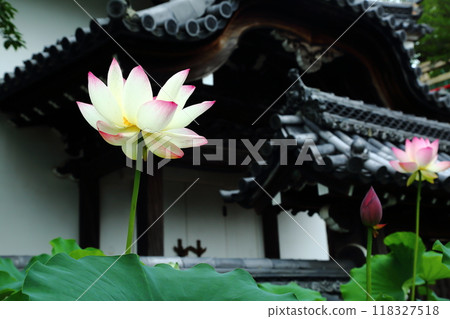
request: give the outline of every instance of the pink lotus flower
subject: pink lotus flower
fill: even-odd
[[[135,67],[130,73],[127,80],[123,79],[119,64],[113,59],[108,74],[106,85],[89,71],[88,78],[88,89],[92,104],[77,102],[83,116],[90,125],[99,131],[102,137],[110,144],[121,147],[126,156],[132,159],[136,159],[138,137],[142,134],[147,149],[156,155],[163,158],[181,158],[184,154],[182,148],[202,146],[208,142],[205,138],[186,128],[193,120],[212,106],[215,101],[207,101],[184,108],[186,102],[196,87],[189,85],[183,85],[189,73],[189,69],[177,73],[170,78],[161,89],[158,95],[154,97],[150,83],[146,74],[141,66]]]
[[[399,160],[395,161],[390,161],[391,166],[400,173],[412,173],[407,183],[408,187],[415,180],[419,180],[419,171],[421,172],[422,180],[426,180],[431,183],[433,183],[434,179],[438,177],[436,173],[450,168],[450,161],[445,161],[441,162],[437,161],[439,143],[439,139],[431,143],[428,139],[414,137],[411,141],[407,139],[405,143],[405,151],[399,149],[394,147],[392,149],[396,158]]]

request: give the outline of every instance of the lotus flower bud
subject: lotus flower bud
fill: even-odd
[[[362,202],[360,209],[360,214],[362,222],[365,226],[372,227],[376,226],[380,221],[382,217],[382,206],[380,201],[373,188],[371,187]]]

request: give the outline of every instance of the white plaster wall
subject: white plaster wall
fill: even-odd
[[[125,250],[127,234],[129,213],[133,186],[133,172],[131,168],[123,168],[123,169],[112,173],[100,179],[100,249],[104,251],[106,255],[113,255],[122,254]],[[136,247],[133,247],[132,251],[136,252]],[[125,156],[124,163],[125,165]]]
[[[312,217],[303,212],[299,213],[294,216],[289,216],[283,211],[281,211],[278,216],[278,224],[280,247],[280,258],[293,259],[320,260],[329,260],[327,235],[325,222],[315,213]]]
[[[67,157],[64,152],[60,137],[48,128],[14,128],[1,114],[0,123],[0,255],[17,254],[37,254],[50,251],[49,241],[56,237],[71,238],[78,239],[78,185],[66,179],[59,179],[52,173],[52,169],[63,162]],[[68,35],[72,35],[78,26],[88,26],[89,18],[71,1],[47,0],[32,1],[26,0],[10,0],[11,4],[19,11],[14,22],[22,33],[27,44],[27,49],[5,50],[2,41],[0,47],[0,78],[6,72],[10,72],[34,53],[42,51],[44,46],[54,44],[58,38]],[[104,16],[106,1],[83,1],[78,1],[96,15]]]
[[[77,184],[66,179],[57,178],[52,172],[53,168],[61,163],[67,158],[64,152],[60,137],[54,132],[47,128],[29,128],[17,129],[0,116],[0,255],[18,255],[37,254],[50,251],[49,240],[58,237],[78,239],[78,189]]]

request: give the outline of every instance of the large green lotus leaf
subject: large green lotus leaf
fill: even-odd
[[[81,249],[74,239],[62,239],[61,236],[50,241],[50,245],[52,246],[52,250],[51,255],[47,254],[43,254],[35,256],[31,259],[25,268],[26,272],[34,263],[38,261],[43,264],[46,264],[49,259],[53,256],[59,253],[65,253],[75,259],[79,259],[88,256],[104,256],[104,253],[100,250],[95,248],[89,247],[85,249]]]
[[[71,252],[70,252],[69,256],[75,259],[80,259],[87,256],[105,256],[105,254],[100,250],[95,248],[89,247],[88,248],[82,249],[78,249]]]
[[[259,287],[264,290],[275,294],[279,294],[294,293],[297,299],[301,301],[325,301],[326,299],[319,292],[310,289],[304,288],[300,286],[294,282],[290,282],[289,284],[285,285],[278,285],[267,283],[258,284]]]
[[[4,299],[11,294],[21,289],[22,283],[24,278],[24,274],[17,269],[14,265],[11,259],[5,258],[0,258],[0,300]]]
[[[412,268],[415,239],[415,234],[407,232],[397,232],[386,237],[384,243],[389,247],[390,251],[387,255],[376,255],[372,257],[372,296],[386,295],[395,299],[393,300],[405,300],[409,286],[403,284],[412,278]],[[341,292],[344,299],[348,301],[366,300],[366,294],[362,288],[366,289],[366,265],[359,268],[355,268],[351,270],[350,274],[353,280],[341,286]],[[419,257],[423,254],[425,247],[421,241],[419,241]]]
[[[425,300],[428,301],[450,301],[450,299],[442,298],[436,295],[436,293],[431,289],[430,289],[426,286],[421,286],[417,288],[420,295],[425,296]]]
[[[412,278],[412,268],[414,252],[415,242],[416,237],[414,233],[408,232],[396,232],[386,237],[384,241],[385,244],[389,249],[391,253],[394,257],[402,266],[406,266],[411,269],[410,272]],[[422,241],[419,237],[418,248],[418,255],[419,257],[424,253],[426,249]],[[418,258],[417,266],[418,272],[422,266],[422,262],[421,258]]]
[[[297,300],[293,294],[277,295],[259,289],[250,274],[243,270],[238,269],[229,273],[219,274],[209,265],[201,264],[184,271],[177,270],[168,265],[159,265],[152,267],[142,265],[136,255],[125,255],[121,257],[91,256],[76,260],[65,254],[57,254],[45,264],[35,263],[28,273],[23,286],[23,293],[29,296],[30,300],[86,300],[100,300],[104,301],[113,300],[269,300],[278,301],[285,300],[292,301]]]
[[[39,255],[32,257],[25,268],[26,273],[34,264],[34,263],[39,262],[43,264],[47,263],[47,262],[52,256],[48,254],[43,254]]]
[[[74,239],[64,239],[60,237],[59,237],[50,241],[50,245],[53,247],[51,252],[53,256],[59,253],[64,253],[69,254],[74,251],[76,250],[80,250],[81,248],[76,242]]]
[[[431,284],[435,283],[436,280],[450,278],[450,269],[446,265],[442,263],[443,255],[439,253],[433,251],[429,251],[422,254],[422,269],[419,276],[428,283]]]
[[[395,301],[393,297],[385,294],[380,294],[373,296],[376,301]]]
[[[23,294],[21,290],[20,290],[13,293],[7,297],[4,301],[29,301],[29,297],[27,295]]]
[[[410,273],[404,273],[398,266],[398,264],[395,259],[390,253],[386,255],[376,255],[372,257],[372,296],[385,295],[391,296],[395,300],[405,300],[406,296],[402,288],[403,283],[409,278],[411,277]],[[361,301],[366,300],[366,294],[364,290],[366,289],[366,265],[359,268],[355,268],[351,270],[350,275],[354,279],[345,284],[341,285],[341,292],[344,300],[349,301]]]
[[[438,239],[434,244],[432,249],[437,251],[442,252],[443,256],[442,258],[442,262],[446,267],[450,269],[450,242],[449,242],[444,246]]]
[[[89,256],[76,260],[65,254],[56,254],[46,264],[36,263],[29,270],[23,285],[23,293],[29,296],[31,300],[51,301],[56,300],[64,300],[69,301],[78,299],[83,300],[148,300],[151,296],[144,272],[136,255],[125,255],[120,258],[118,256],[110,257]],[[98,278],[100,278],[92,287],[88,289]]]
[[[53,248],[52,251],[52,256],[53,256],[59,253],[65,253],[75,259],[79,259],[88,256],[105,256],[103,252],[99,249],[90,247],[83,249],[77,244],[75,240],[71,239],[63,239],[59,237],[49,242]]]
[[[253,278],[247,271],[240,269],[236,269],[230,272],[224,273],[217,273],[212,266],[205,264],[199,264],[192,268],[185,270],[177,270],[166,264],[161,264],[154,267],[143,266],[146,272],[151,288],[154,300],[193,301],[219,301],[223,300],[232,301],[244,300],[251,301],[297,301],[293,293],[275,294],[260,289]]]

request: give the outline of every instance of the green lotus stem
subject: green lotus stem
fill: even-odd
[[[126,247],[126,254],[130,254],[131,252],[132,243],[133,239],[133,234],[135,226],[136,209],[139,190],[141,172],[140,171],[136,169],[135,171],[134,182],[132,198],[129,218],[128,231]]]
[[[413,267],[413,277],[411,296],[411,301],[415,301],[415,286],[417,267],[418,252],[419,240],[419,231],[420,211],[421,189],[422,179],[422,175],[420,169],[418,172],[419,179],[418,184],[416,203],[416,222],[415,235],[416,233],[415,240],[414,254]]]
[[[372,291],[372,283],[371,264],[372,250],[373,234],[373,230],[371,227],[367,227],[368,231],[367,234],[368,234],[367,239],[367,243],[366,264],[366,300],[368,301],[372,299],[371,295]]]

